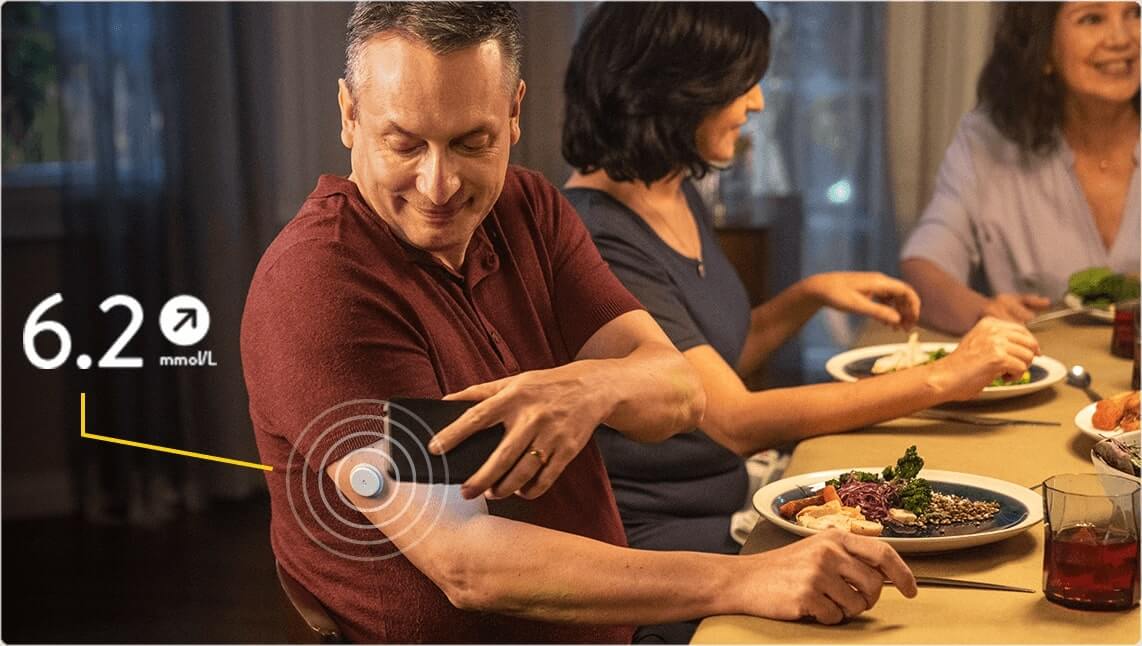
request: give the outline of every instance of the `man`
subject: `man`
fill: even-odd
[[[278,562],[322,600],[351,639],[367,641],[629,641],[632,626],[727,613],[840,621],[874,605],[886,576],[912,596],[915,581],[899,557],[882,543],[836,532],[753,558],[629,550],[592,433],[601,421],[640,441],[657,441],[694,427],[701,419],[705,397],[695,376],[649,316],[609,272],[577,217],[557,190],[536,174],[507,166],[509,147],[517,141],[524,84],[519,78],[519,19],[508,5],[471,3],[359,4],[349,24],[346,76],[339,88],[343,143],[352,153],[349,179],[326,176],[266,252],[253,279],[243,321],[241,350],[261,459],[276,468],[268,474],[273,511],[271,537]],[[460,488],[385,481],[375,497],[360,496],[349,483],[349,473],[362,464],[385,467],[371,400],[444,396],[481,401],[436,437],[443,453],[478,429],[503,421],[508,431],[486,464]]]

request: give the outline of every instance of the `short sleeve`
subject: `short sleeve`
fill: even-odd
[[[332,241],[302,241],[287,249],[272,265],[256,274],[246,302],[241,333],[241,351],[252,416],[272,434],[283,437],[301,454],[318,458],[305,460],[317,470],[379,439],[376,419],[336,424],[338,407],[357,400],[384,400],[397,396],[438,398],[442,393],[419,331],[395,311],[398,302],[385,293],[386,286],[370,275],[345,246]]]
[[[572,206],[560,192],[551,187],[553,236],[551,251],[553,279],[553,301],[556,318],[566,345],[571,355],[575,356],[590,337],[608,322],[627,312],[642,309],[641,304],[609,269]]]
[[[969,118],[976,116],[968,114],[961,122],[959,129],[941,164],[932,198],[901,252],[901,259],[920,258],[929,260],[960,281],[968,283],[974,268],[980,265],[980,250],[976,240],[973,219],[977,214],[978,189]]]

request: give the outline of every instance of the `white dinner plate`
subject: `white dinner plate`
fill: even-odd
[[[1117,469],[1106,462],[1097,454],[1096,449],[1101,445],[1109,440],[1100,440],[1092,450],[1090,454],[1092,463],[1097,471],[1111,475],[1139,478],[1131,471],[1129,472]],[[1140,431],[1131,431],[1116,434],[1108,437],[1112,437],[1116,440],[1126,445],[1135,447],[1139,446],[1140,440]]]
[[[1096,440],[1101,440],[1105,437],[1113,436],[1117,436],[1123,433],[1121,428],[1103,431],[1095,428],[1092,422],[1092,418],[1096,409],[1097,403],[1091,403],[1078,411],[1074,418],[1074,423],[1077,428],[1085,434]]]
[[[1031,378],[1030,383],[1007,386],[987,386],[974,399],[979,400],[1005,399],[1033,393],[1052,386],[1066,378],[1066,368],[1062,363],[1053,358],[1041,355],[1034,358],[1030,368]],[[871,367],[878,358],[894,353],[908,344],[898,343],[858,348],[837,354],[826,362],[826,371],[837,380],[845,382],[852,382],[872,376]],[[941,348],[950,353],[957,347],[956,343],[925,342],[918,344],[923,352],[931,352]]]
[[[1108,309],[1086,309],[1082,302],[1082,298],[1075,294],[1068,292],[1063,296],[1063,304],[1072,311],[1081,312],[1094,319],[1106,322],[1113,322],[1115,314],[1114,304],[1108,305]]]
[[[971,499],[996,501],[1000,503],[1000,510],[996,517],[977,529],[967,525],[953,525],[929,531],[942,531],[946,534],[909,537],[877,537],[901,553],[915,553],[957,550],[1000,541],[1021,533],[1042,521],[1042,500],[1039,494],[1022,486],[988,477],[949,471],[923,469],[918,476],[926,479],[936,491],[960,495]],[[855,468],[822,471],[786,478],[762,487],[753,497],[753,505],[764,518],[784,530],[800,536],[808,536],[820,532],[796,524],[781,517],[778,510],[783,503],[818,493],[826,481],[852,470],[880,473],[883,467],[853,467]]]

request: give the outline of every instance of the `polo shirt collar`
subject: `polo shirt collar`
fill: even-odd
[[[407,260],[422,266],[441,270],[473,287],[481,280],[499,269],[500,262],[496,248],[489,236],[499,239],[498,226],[494,207],[477,228],[469,242],[464,262],[457,272],[450,269],[429,253],[402,240],[383,219],[374,211],[361,194],[357,185],[347,178],[329,174],[324,174],[319,177],[317,185],[311,194],[310,198],[321,198],[342,194],[354,202],[362,213],[379,224],[384,232],[398,245]]]
[[[493,236],[498,236],[494,232],[494,211],[486,216],[482,223],[474,232],[467,249],[463,263],[457,272],[448,267],[430,253],[411,244],[397,236],[386,223],[378,218],[387,234],[397,243],[407,260],[428,269],[445,272],[454,279],[464,282],[473,287],[486,277],[498,271],[500,264],[499,257],[487,231],[493,229]]]

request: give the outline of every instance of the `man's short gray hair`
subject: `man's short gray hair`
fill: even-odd
[[[514,90],[520,75],[520,62],[522,51],[522,38],[517,11],[507,2],[358,2],[348,23],[346,54],[345,81],[351,93],[355,93],[359,83],[366,82],[359,64],[366,45],[376,35],[385,32],[393,32],[406,38],[424,43],[432,51],[440,56],[494,39],[499,44],[508,72],[509,90]]]

